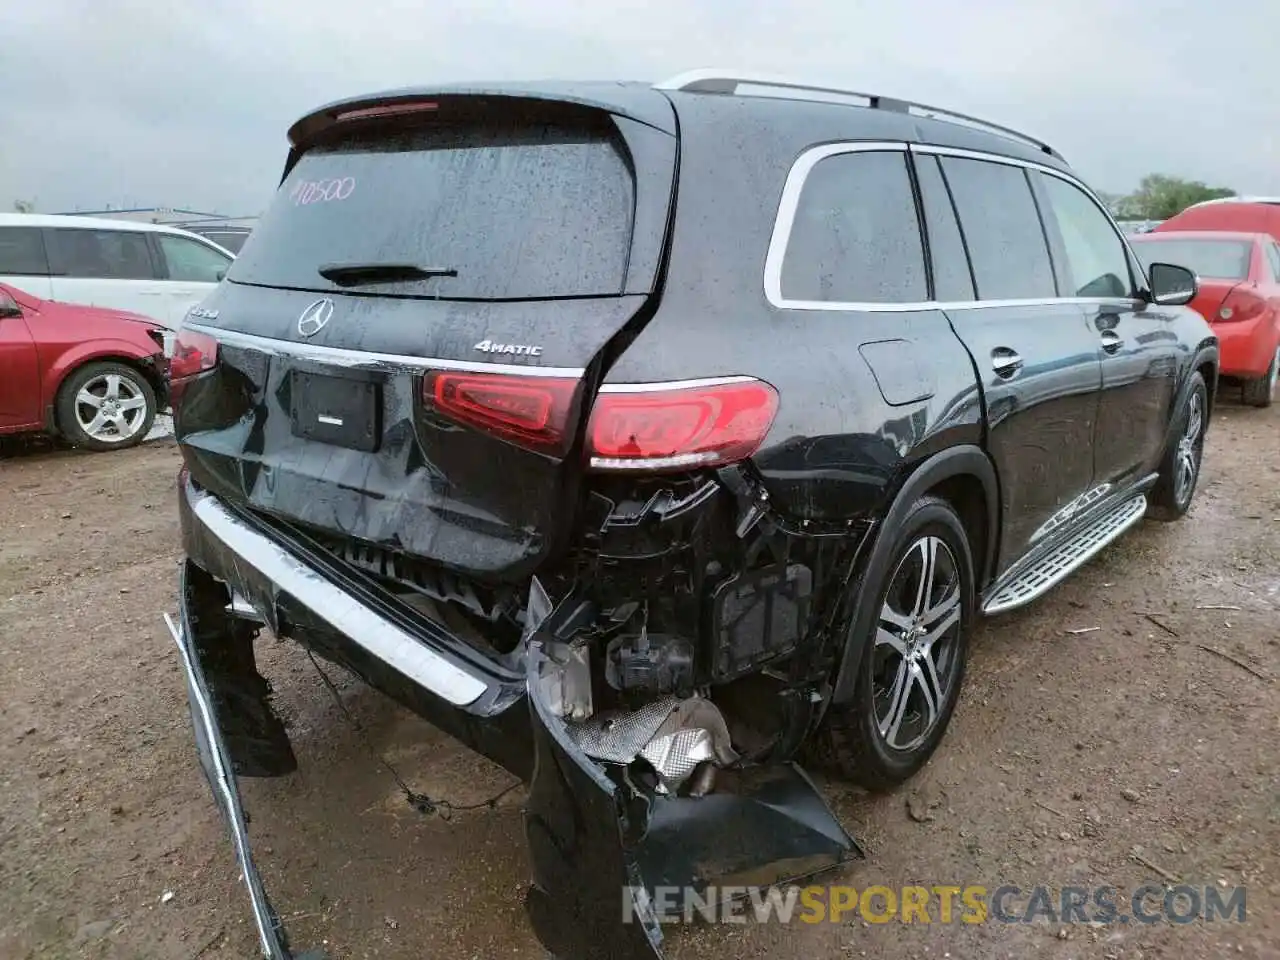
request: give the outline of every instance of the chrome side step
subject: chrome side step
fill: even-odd
[[[983,604],[982,611],[988,615],[1005,612],[1024,605],[1047,592],[1143,518],[1147,507],[1146,496],[1140,495],[1121,504],[1099,517],[1080,531],[1070,540],[1060,545],[1005,583]]]

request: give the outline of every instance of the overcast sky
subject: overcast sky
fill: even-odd
[[[953,108],[1025,130],[1055,145],[1097,190],[1125,192],[1146,172],[1165,172],[1253,193],[1280,194],[1280,100],[1275,51],[1280,32],[1280,4],[1251,0],[782,0],[529,0],[521,5],[495,0],[309,0],[205,0],[187,5],[133,0],[15,0],[0,3],[0,210],[26,198],[46,213],[114,205],[164,205],[235,214],[256,214],[269,199],[285,156],[285,130],[301,113],[332,99],[390,87],[483,79],[657,79],[701,65],[785,74]]]

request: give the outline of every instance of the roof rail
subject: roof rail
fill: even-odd
[[[689,71],[675,76],[654,85],[655,89],[695,93],[736,94],[740,86],[759,86],[806,93],[825,94],[857,98],[865,101],[867,107],[953,121],[1024,142],[1047,154],[1065,162],[1064,158],[1048,144],[1013,129],[951,110],[894,98],[835,87],[816,85],[774,75],[756,74],[732,70],[707,68]]]

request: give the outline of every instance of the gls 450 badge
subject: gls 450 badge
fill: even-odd
[[[542,347],[538,345],[516,344],[504,344],[485,339],[475,345],[473,349],[491,354],[499,354],[538,357],[542,355]]]

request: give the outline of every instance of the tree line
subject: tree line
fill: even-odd
[[[1238,195],[1230,188],[1210,186],[1201,181],[1189,180],[1163,174],[1150,174],[1143,177],[1135,191],[1126,195],[1100,193],[1099,197],[1109,206],[1117,220],[1166,220],[1196,203]]]

